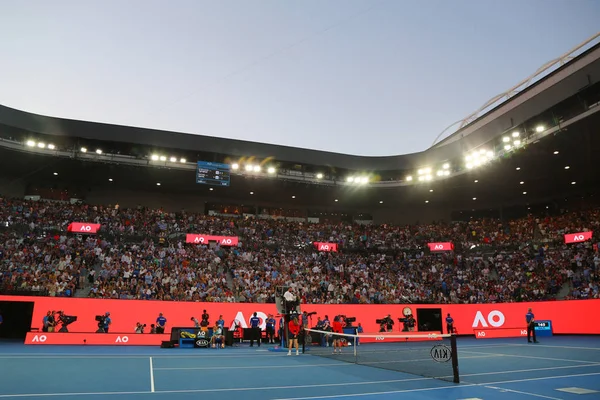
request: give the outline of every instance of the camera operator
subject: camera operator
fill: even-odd
[[[208,328],[209,322],[209,313],[208,315],[207,310],[203,310],[203,314],[201,315],[201,319],[202,321],[206,321],[206,325]]]
[[[399,321],[403,323],[403,327],[402,332],[410,332],[414,331],[416,323],[416,321],[411,313],[404,317],[406,318],[399,319]]]
[[[376,320],[376,321],[380,326],[380,331],[378,331],[382,333],[385,332],[392,332],[393,330],[394,322],[392,318],[391,319],[391,314],[388,314],[387,316],[382,319]]]
[[[139,321],[136,325],[135,329],[135,333],[138,334],[142,334],[144,333],[144,329],[146,326],[146,324],[141,324]]]
[[[194,323],[194,327],[196,328],[200,328],[200,321],[198,321],[198,319],[194,317],[191,317],[190,320]]]
[[[110,318],[110,313],[108,312],[103,315],[96,315],[95,320],[99,323],[97,324],[98,328],[99,329],[95,332],[97,333],[108,333],[109,327],[112,322]]]

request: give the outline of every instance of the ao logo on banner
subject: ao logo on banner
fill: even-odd
[[[477,312],[472,325],[473,328],[484,327],[486,328],[490,326],[497,328],[502,327],[505,322],[505,317],[503,313],[497,310],[494,310],[487,314],[487,318],[483,315],[481,311],[477,311]]]
[[[115,341],[115,343],[125,343],[129,342],[129,340],[128,336],[118,336]]]
[[[47,338],[47,336],[45,335],[35,335],[32,340],[32,342],[35,342],[42,343],[46,342]]]

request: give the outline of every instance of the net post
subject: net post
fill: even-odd
[[[453,377],[453,382],[458,384],[460,381],[459,371],[458,358],[457,343],[456,336],[455,334],[451,334],[450,338],[451,342],[451,355],[452,359]]]
[[[354,349],[353,349],[355,360],[357,356],[357,349],[358,339],[358,335],[357,335],[353,337],[353,345]]]
[[[306,335],[309,334],[310,336],[310,333],[307,333],[307,332],[303,327],[302,332],[302,336],[301,334],[302,340],[302,354],[305,354],[306,340]]]

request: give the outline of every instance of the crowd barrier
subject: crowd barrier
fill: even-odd
[[[123,346],[160,346],[163,341],[170,341],[169,334],[136,334],[100,333],[55,333],[29,332],[26,337],[25,344],[36,345],[100,345]]]
[[[528,308],[532,308],[537,320],[551,321],[553,334],[600,334],[600,320],[594,317],[600,307],[600,299],[521,303],[475,304],[425,304],[421,305],[409,304],[362,305],[308,304],[302,305],[302,310],[317,313],[312,318],[312,327],[316,324],[317,317],[333,319],[337,314],[356,318],[356,323],[361,323],[365,334],[377,333],[380,329],[375,319],[380,319],[390,314],[395,321],[394,330],[395,335],[401,333],[402,324],[397,320],[410,312],[418,319],[417,309],[435,309],[440,311],[443,320],[449,312],[454,320],[454,326],[458,333],[475,335],[477,331],[484,331],[486,337],[501,334],[499,330],[513,329],[520,336],[521,330],[526,328],[525,318]],[[99,299],[79,298],[0,296],[0,301],[17,301],[34,303],[32,327],[37,328],[41,327],[43,318],[49,310],[60,310],[69,315],[77,316],[78,320],[69,326],[69,331],[81,333],[94,333],[98,328],[94,317],[109,312],[112,322],[110,332],[133,335],[137,322],[149,325],[155,322],[159,313],[163,313],[167,320],[167,334],[172,326],[189,326],[192,315],[199,319],[204,309],[210,314],[210,322],[214,323],[222,314],[228,328],[233,329],[236,319],[242,327],[249,327],[249,320],[256,311],[264,330],[266,317],[270,314],[277,315],[276,304],[244,303],[213,303]]]

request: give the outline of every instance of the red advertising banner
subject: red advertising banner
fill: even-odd
[[[344,315],[357,318],[357,323],[361,323],[365,334],[377,334],[379,327],[376,321],[390,314],[395,322],[393,334],[401,334],[402,324],[398,321],[410,308],[410,313],[417,318],[417,309],[438,309],[444,317],[449,312],[454,320],[454,326],[460,334],[474,334],[476,330],[484,330],[488,335],[491,329],[525,328],[525,315],[531,306],[537,320],[552,320],[554,334],[600,334],[600,319],[589,317],[597,314],[600,304],[600,300],[568,300],[560,301],[516,303],[480,304],[426,304],[422,305],[382,304],[345,304],[341,305],[329,304],[302,305],[302,311],[318,313],[313,317],[328,315],[331,321],[336,315]],[[70,332],[91,333],[97,331],[97,322],[94,316],[111,312],[111,333],[133,334],[137,322],[149,324],[155,323],[159,313],[163,313],[167,320],[167,334],[172,326],[189,326],[191,316],[199,317],[205,308],[210,315],[210,323],[214,322],[221,314],[230,328],[236,319],[244,327],[248,327],[251,316],[256,311],[263,328],[268,314],[277,315],[276,304],[248,303],[213,303],[77,298],[9,296],[0,296],[0,302],[15,301],[34,303],[32,322],[31,327],[41,329],[43,318],[49,310],[62,310],[68,315],[78,316],[78,320],[69,326]],[[9,324],[5,317],[4,323]]]
[[[454,247],[452,243],[450,242],[442,242],[438,243],[428,243],[428,244],[430,251],[434,252],[439,251],[453,251]]]
[[[170,334],[133,334],[77,333],[56,333],[28,332],[24,344],[37,345],[99,345],[128,346],[159,346],[164,341],[170,340]]]
[[[566,244],[584,242],[591,239],[593,234],[593,231],[586,231],[588,232],[583,232],[566,234],[564,235],[564,239]]]
[[[101,226],[100,224],[80,222],[73,222],[67,226],[67,230],[68,232],[84,234],[95,234],[99,231]]]
[[[338,250],[338,244],[336,243],[315,242],[314,242],[314,246],[316,247],[318,251],[329,252],[337,252]]]
[[[199,244],[204,244],[208,245],[212,241],[216,242],[222,246],[237,246],[239,242],[238,237],[220,236],[209,235],[201,234],[186,234],[186,243]]]
[[[506,329],[478,329],[474,330],[475,337],[478,339],[487,339],[502,338],[527,337],[527,328],[508,328]]]

